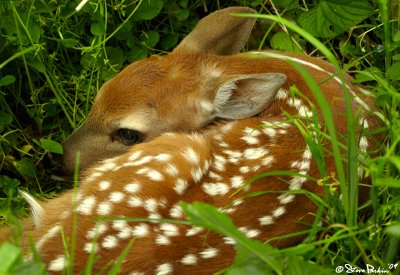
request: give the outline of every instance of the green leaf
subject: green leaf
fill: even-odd
[[[189,16],[189,10],[183,9],[179,10],[176,14],[175,12],[175,17],[179,20],[181,21],[186,20]]]
[[[400,223],[397,223],[390,225],[385,228],[385,233],[391,236],[398,238],[400,238]]]
[[[12,123],[13,119],[13,118],[10,114],[0,111],[0,133],[2,133],[5,129],[6,127]]]
[[[400,181],[399,179],[395,179],[391,177],[386,177],[388,178],[380,178],[376,179],[373,183],[374,186],[380,186],[396,188],[400,188]]]
[[[353,81],[355,83],[360,83],[368,81],[373,81],[377,80],[377,76],[379,78],[384,78],[382,73],[380,69],[376,67],[370,67],[362,71],[360,71],[357,76]]]
[[[151,48],[155,47],[158,42],[159,42],[160,36],[158,32],[154,31],[148,31],[147,33],[143,33],[140,39],[140,41],[146,45],[147,47]]]
[[[22,158],[21,160],[17,161],[14,162],[14,164],[17,169],[22,175],[27,176],[31,178],[35,178],[37,173],[36,165],[35,164],[32,159],[26,158]]]
[[[97,36],[101,36],[105,34],[105,29],[106,31],[105,25],[103,21],[99,21],[91,24],[91,26],[90,30],[92,34]]]
[[[40,146],[44,149],[50,152],[58,154],[63,154],[63,149],[62,145],[58,142],[50,139],[46,139],[42,138],[41,140],[40,138]]]
[[[273,2],[275,6],[280,7],[278,8],[291,9],[298,7],[299,1],[295,0],[274,0]]]
[[[176,33],[171,33],[162,38],[161,43],[160,42],[162,49],[167,51],[174,47],[177,43],[179,39],[179,35]]]
[[[150,0],[152,1],[147,0],[143,0],[140,6],[137,10],[134,16],[134,21],[148,20],[152,19],[158,15],[161,11],[165,2],[162,0]]]
[[[387,76],[388,74],[389,79],[394,80],[400,80],[400,62],[396,62],[398,63],[394,63],[391,67],[389,67],[387,71]]]
[[[400,40],[400,31],[397,31],[395,35],[393,37],[393,41],[395,42],[399,42]]]
[[[28,64],[37,70],[38,72],[43,73],[46,71],[46,68],[44,64],[38,60],[33,60],[28,63]]]
[[[62,45],[66,47],[67,48],[72,48],[76,46],[79,42],[79,40],[75,39],[62,39],[61,41]]]
[[[330,275],[337,274],[335,273],[329,269],[321,267],[315,264],[305,260],[302,257],[298,256],[289,256],[287,260],[288,266],[285,275],[289,275],[308,274],[329,275]]]
[[[9,242],[4,242],[0,247],[0,257],[1,261],[0,270],[0,274],[7,274],[11,271],[12,267],[18,263],[22,258],[22,253],[21,249],[12,244],[8,243]]]
[[[139,47],[134,47],[129,51],[128,56],[128,60],[129,62],[133,62],[147,57],[147,51]]]
[[[12,198],[14,193],[17,193],[17,186],[21,185],[19,181],[20,180],[8,178],[10,177],[0,175],[0,187],[5,194],[6,194],[8,198]]]
[[[16,78],[12,75],[7,75],[3,77],[0,80],[0,87],[2,86],[6,86],[11,84],[16,81],[15,80]]]
[[[298,21],[303,28],[315,36],[326,38],[334,37],[342,33],[351,27],[359,23],[370,15],[373,11],[368,0],[321,0],[313,9],[299,16]]]
[[[301,53],[302,52],[300,48],[296,45],[289,34],[285,32],[278,32],[272,37],[270,42],[273,49],[278,50],[290,52],[297,52]]]

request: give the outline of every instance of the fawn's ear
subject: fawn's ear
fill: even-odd
[[[178,46],[174,51],[175,52],[183,51],[196,52],[202,52],[210,54],[223,55],[230,55],[238,53],[244,46],[247,41],[256,20],[255,18],[239,17],[230,15],[234,13],[256,13],[256,11],[250,8],[242,7],[231,7],[214,12],[200,20],[192,31]]]
[[[235,76],[227,81],[224,82],[217,87],[213,104],[213,117],[232,119],[241,119],[251,117],[265,110],[273,101],[279,89],[286,82],[286,75],[279,73],[266,73],[262,74],[246,75]]]

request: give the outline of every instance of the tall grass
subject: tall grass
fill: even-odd
[[[306,195],[319,206],[315,221],[307,231],[295,233],[306,236],[305,242],[297,246],[281,250],[247,239],[225,216],[209,206],[200,204],[184,205],[190,224],[205,227],[235,239],[237,243],[237,258],[233,266],[223,272],[245,272],[288,274],[334,273],[337,267],[347,264],[358,270],[365,269],[370,265],[399,275],[400,233],[400,158],[399,154],[400,130],[399,104],[400,100],[400,8],[397,2],[384,0],[326,1],[303,1],[285,0],[261,1],[191,1],[187,0],[117,1],[90,1],[79,11],[74,10],[80,1],[28,1],[0,2],[0,212],[3,223],[6,217],[25,216],[26,204],[17,192],[18,188],[26,189],[40,197],[50,198],[71,186],[51,179],[47,171],[56,156],[62,153],[61,141],[84,120],[88,113],[92,99],[103,82],[116,74],[124,65],[150,55],[170,51],[204,14],[218,8],[236,5],[251,6],[264,15],[255,15],[269,21],[262,21],[259,27],[262,34],[254,37],[248,48],[268,46],[278,50],[302,52],[323,56],[331,62],[339,72],[344,71],[355,77],[355,82],[363,84],[377,95],[378,116],[385,127],[378,130],[382,137],[382,146],[360,161],[355,130],[356,116],[352,113],[347,88],[343,86],[347,109],[346,117],[348,126],[347,142],[343,143],[336,135],[331,114],[323,97],[317,98],[329,132],[320,132],[316,126],[319,122],[312,118],[307,126],[291,118],[301,130],[317,161],[327,187],[326,198],[321,198],[303,190],[295,191]],[[36,256],[33,263],[24,263],[19,246],[6,243],[0,246],[0,273],[19,274],[44,274],[44,266]],[[319,140],[329,140],[332,145],[337,175],[327,175],[324,169],[324,153],[307,129],[314,129]],[[358,205],[359,167],[371,180],[369,201]],[[299,71],[308,82],[315,96],[322,95],[318,86],[301,67]],[[329,15],[322,14],[331,7],[339,2],[337,21]],[[260,177],[279,175],[297,176],[284,171],[271,171],[253,179],[248,184]],[[110,270],[116,275],[130,243]],[[314,28],[312,21],[317,19],[324,28]],[[93,258],[85,273],[90,274]],[[352,18],[346,18],[346,11],[353,13]],[[72,262],[67,270],[72,274]],[[345,148],[346,156],[340,153]],[[335,188],[340,185],[340,194]]]

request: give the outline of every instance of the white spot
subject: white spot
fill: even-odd
[[[251,136],[256,137],[260,135],[261,133],[258,129],[247,127],[245,127],[243,131],[243,133],[247,136]]]
[[[181,263],[185,265],[193,265],[197,264],[197,256],[196,256],[193,254],[189,254],[185,256],[181,259]]]
[[[243,177],[241,176],[235,176],[231,178],[231,184],[232,188],[237,188],[241,187],[244,183]]]
[[[171,242],[169,238],[167,236],[159,234],[159,236],[158,234],[155,240],[155,243],[158,245],[163,245],[165,246],[171,244]]]
[[[247,166],[242,166],[244,167],[240,167],[239,170],[242,174],[245,174],[249,172],[250,170],[251,169]]]
[[[280,99],[283,100],[287,98],[288,96],[288,91],[282,88],[280,89],[279,89],[276,95],[276,99]]]
[[[223,133],[227,133],[228,132],[233,128],[236,123],[237,122],[231,122],[226,124],[220,128]]]
[[[225,142],[220,142],[218,143],[220,147],[223,147],[226,148],[230,146]]]
[[[259,144],[259,139],[257,137],[249,136],[244,136],[240,138],[246,142],[246,143],[250,145],[254,145]]]
[[[112,228],[119,231],[123,230],[127,227],[129,227],[128,223],[126,222],[128,221],[122,220],[114,220],[112,224]]]
[[[172,158],[173,157],[169,154],[166,153],[162,153],[157,155],[153,158],[156,160],[162,162],[166,162],[171,160]]]
[[[105,216],[110,214],[112,209],[112,206],[110,202],[104,201],[106,202],[102,202],[98,205],[97,212],[98,215],[102,215]]]
[[[260,218],[259,217],[259,221],[261,225],[269,225],[274,223],[274,220],[272,216],[266,215],[268,216],[264,216]]]
[[[211,173],[210,171],[208,175],[211,179],[212,178],[216,180],[222,180],[222,177],[219,175],[211,171]]]
[[[67,260],[65,256],[66,255],[59,255],[56,259],[50,262],[49,265],[48,269],[51,271],[63,271],[67,264]]]
[[[131,273],[129,274],[131,275],[145,275],[145,273],[136,271],[135,271]]]
[[[144,237],[148,236],[150,232],[150,226],[144,223],[141,223],[137,225],[132,229],[132,234],[133,236],[138,238],[140,237]]]
[[[193,148],[189,147],[182,153],[184,158],[194,165],[198,165],[200,161],[200,157],[196,151]]]
[[[164,180],[164,176],[159,172],[153,169],[145,167],[146,168],[142,168],[137,171],[136,174],[140,175],[144,174],[145,175],[151,180],[156,181],[160,181]]]
[[[158,220],[162,218],[160,214],[156,213],[152,213],[147,217],[150,219]],[[159,222],[157,221],[151,221],[154,222]]]
[[[176,177],[179,175],[179,172],[175,165],[174,165],[170,163],[166,166],[165,171],[166,173],[171,176]]]
[[[245,227],[240,227],[239,230],[246,235],[246,237],[250,238],[254,238],[260,235],[261,234],[260,231],[259,231],[255,229],[249,229]]]
[[[199,103],[200,107],[206,112],[210,113],[214,110],[214,106],[210,101],[204,100],[200,100]]]
[[[125,184],[124,190],[129,193],[135,193],[139,191],[140,189],[140,184],[138,182],[134,181],[135,182],[130,183],[126,185]]]
[[[182,195],[185,191],[187,189],[188,185],[187,181],[186,181],[182,179],[177,179],[175,183],[174,189],[178,195]]]
[[[91,173],[88,177],[87,176],[85,180],[88,181],[92,181],[103,175],[103,173],[99,172],[94,172],[96,173]]]
[[[85,243],[83,250],[88,253],[94,253],[92,252],[96,253],[98,250],[98,245],[95,243],[89,242],[91,243]]]
[[[360,139],[359,146],[360,146],[360,150],[363,152],[366,152],[369,144],[368,145],[368,141],[366,137],[364,136],[363,135]]]
[[[102,181],[99,183],[99,189],[100,191],[104,191],[108,189],[111,185],[111,182],[109,181],[104,181],[106,180]]]
[[[312,156],[312,153],[308,145],[307,146],[304,152],[303,153],[302,158],[303,156],[303,159],[307,160],[311,160]]]
[[[292,190],[297,190],[301,189],[303,183],[307,181],[308,180],[304,177],[294,177],[290,180],[289,185],[289,189]]]
[[[134,161],[140,157],[142,153],[141,151],[135,151],[135,152],[131,154],[128,158],[129,163],[130,162]]]
[[[211,196],[224,195],[228,193],[230,189],[228,185],[224,183],[204,183],[202,186],[203,191],[209,195]]]
[[[226,160],[223,156],[217,155],[214,156],[214,161],[213,166],[214,164],[215,169],[221,172],[225,171],[225,168]]]
[[[165,232],[164,233],[165,236],[178,236],[179,234],[179,230],[177,226],[173,224],[167,223],[163,223],[160,225],[160,229]]]
[[[143,205],[143,201],[140,197],[134,196],[130,196],[129,200],[128,201],[128,205],[131,207],[141,207]]]
[[[143,158],[129,163],[124,164],[124,166],[138,166],[149,163],[150,162],[154,159],[153,158],[152,156],[144,156]]]
[[[245,150],[244,151],[244,156],[246,159],[253,160],[258,159],[265,156],[268,152],[269,151],[265,149],[260,147],[261,148],[249,148]]]
[[[202,231],[203,229],[200,227],[193,227],[189,229],[188,229],[185,235],[188,236],[192,236],[196,235]]]
[[[284,193],[286,194],[283,194],[279,196],[278,195],[278,199],[281,204],[287,204],[293,201],[295,197],[295,195],[288,193]]]
[[[236,244],[236,242],[233,238],[229,237],[224,237],[223,239],[225,244],[234,245]]]
[[[103,172],[108,171],[114,169],[117,165],[113,162],[108,162],[104,163],[104,164],[100,166],[95,168],[95,170],[101,171]]]
[[[108,228],[106,224],[102,223],[97,223],[93,228],[88,231],[87,230],[86,237],[88,239],[92,239],[97,236],[99,236],[103,234],[107,231]]]
[[[102,247],[106,248],[107,249],[111,249],[117,247],[118,243],[118,239],[114,236],[113,235],[109,235],[105,237],[102,243]]]
[[[96,198],[93,196],[89,196],[85,198],[84,198],[77,208],[77,211],[82,214],[85,215],[91,215],[94,207],[96,203]]]
[[[273,217],[277,218],[283,215],[283,213],[284,215],[286,211],[285,207],[281,206],[282,207],[279,207],[273,210],[272,213]]]
[[[307,170],[307,172],[310,168],[311,163],[310,162],[309,160],[302,160],[304,161],[299,162],[301,161],[294,161],[291,163],[291,167],[300,169],[301,170]]]
[[[201,252],[200,253],[200,257],[206,259],[208,259],[216,257],[218,255],[219,251],[217,248],[213,248],[211,247],[206,249]]]
[[[262,159],[262,164],[263,166],[267,166],[267,167],[271,165],[275,160],[276,159],[272,156],[268,156]]]
[[[272,138],[274,138],[276,136],[277,132],[277,130],[271,127],[266,127],[268,128],[263,128],[262,130],[264,134]]]
[[[114,203],[118,203],[122,201],[125,195],[124,193],[120,192],[112,192],[109,196],[109,201],[113,202]]]
[[[167,275],[172,274],[173,270],[173,266],[172,265],[168,263],[163,263],[165,264],[162,264],[158,266],[157,267],[155,271],[156,275]]]
[[[183,212],[181,207],[177,204],[176,204],[170,209],[169,213],[172,218],[174,218],[178,219],[183,218]]]
[[[197,183],[202,179],[203,175],[203,169],[200,167],[196,169],[192,169],[191,171],[191,175],[194,182]]]
[[[153,198],[150,198],[144,201],[144,207],[148,212],[152,213],[156,213],[158,205],[157,200]]]

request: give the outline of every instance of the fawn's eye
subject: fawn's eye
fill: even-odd
[[[142,138],[143,135],[139,132],[138,131],[124,128],[117,130],[116,136],[118,140],[126,145],[132,145],[141,142]]]

